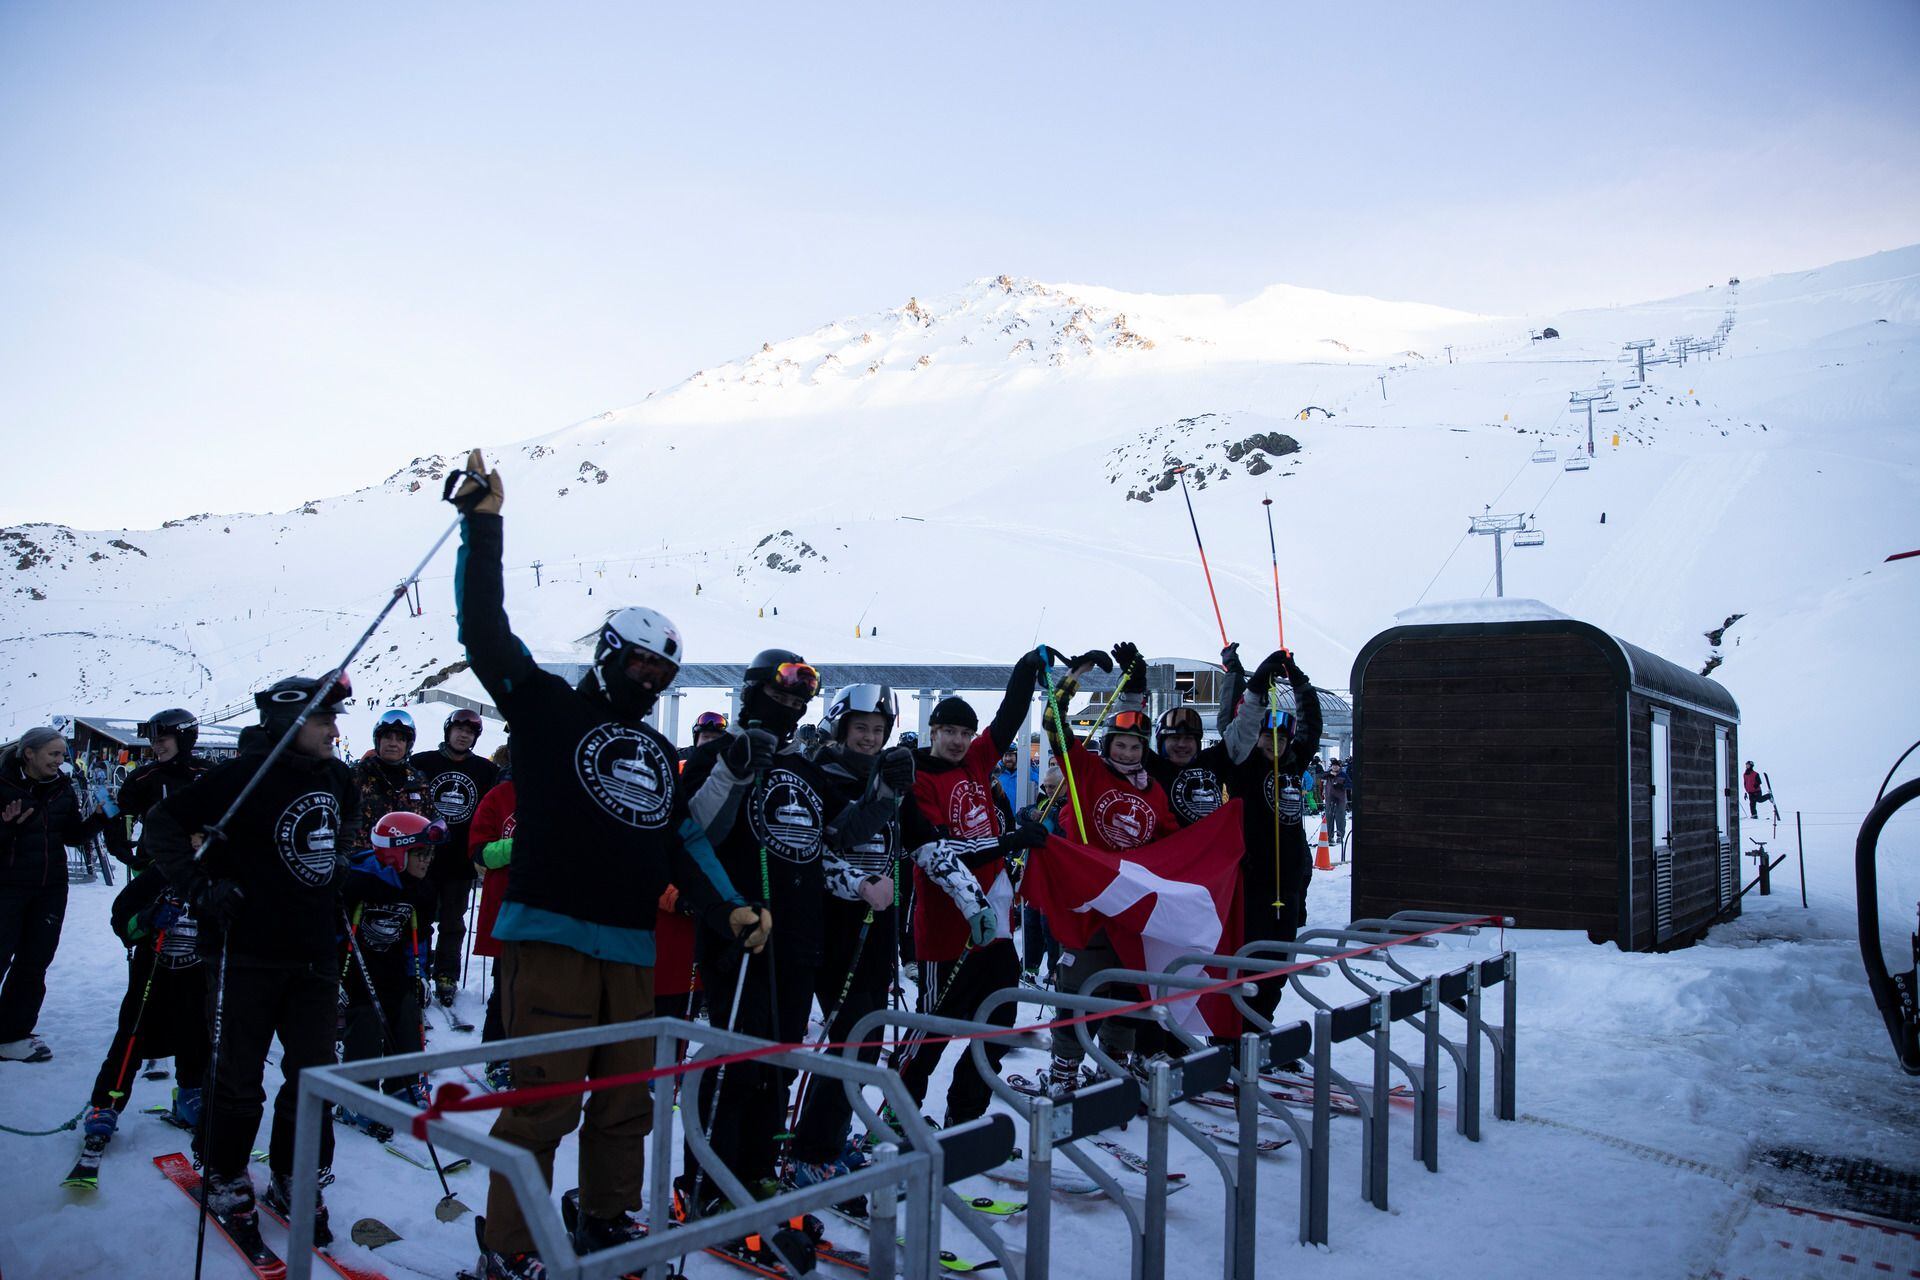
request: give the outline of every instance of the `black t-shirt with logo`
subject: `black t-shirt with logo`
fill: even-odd
[[[186,837],[217,821],[259,768],[268,740],[264,735],[243,743],[243,755],[213,768],[198,781],[158,802],[147,814],[149,848],[167,878],[184,885],[201,878],[235,880],[243,901],[228,934],[229,953],[268,962],[332,964],[339,925],[337,882],[346,853],[343,835],[354,817],[355,791],[349,768],[337,759],[282,754],[225,829],[227,835],[197,861],[185,846]],[[210,955],[216,931],[202,922],[201,954]]]
[[[835,790],[819,765],[794,746],[778,752],[773,762],[740,800],[730,828],[714,845],[722,864],[739,892],[753,899],[766,899],[776,922],[774,941],[782,956],[794,956],[798,962],[816,966],[822,958],[826,921],[822,900],[827,896],[823,855],[826,849],[826,825],[838,812],[829,808]],[[686,764],[681,783],[691,797],[704,785],[731,737],[723,737],[696,749]],[[762,878],[763,848],[766,884]]]
[[[1175,765],[1158,751],[1148,750],[1143,759],[1149,774],[1166,790],[1173,813],[1183,827],[1193,825],[1211,814],[1227,799],[1226,779],[1235,770],[1224,742],[1217,742],[1198,752],[1193,760],[1184,766]]]
[[[438,748],[412,756],[412,764],[426,776],[429,812],[447,825],[450,839],[436,850],[429,875],[435,880],[472,880],[476,873],[467,851],[469,828],[479,801],[498,780],[498,768],[490,760],[471,751],[465,760],[455,761]]]

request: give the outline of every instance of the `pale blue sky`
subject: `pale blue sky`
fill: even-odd
[[[1146,291],[1248,293],[1277,282],[1507,313],[1642,299],[1920,242],[1920,4],[1013,5],[89,4],[0,3],[0,443],[0,520],[139,527],[198,510],[272,509],[375,481],[415,454],[525,437],[621,404],[768,340],[1000,272]]]

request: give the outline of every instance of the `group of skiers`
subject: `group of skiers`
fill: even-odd
[[[471,456],[455,582],[460,637],[473,671],[513,731],[510,777],[475,752],[480,718],[456,711],[435,751],[414,754],[414,724],[403,710],[381,716],[370,757],[351,769],[332,752],[345,674],[284,679],[256,695],[262,723],[243,734],[238,758],[208,770],[194,759],[192,716],[168,711],[147,725],[156,756],[127,779],[119,805],[141,838],[124,856],[140,871],[115,905],[114,925],[130,952],[128,992],[84,1122],[95,1165],[127,1100],[129,1064],[172,1053],[179,1083],[169,1117],[195,1130],[210,1211],[244,1252],[263,1259],[248,1159],[263,1113],[266,1051],[278,1036],[282,1077],[268,1150],[267,1207],[287,1214],[298,1072],[335,1059],[336,1038],[354,1059],[419,1048],[423,998],[453,1004],[472,878],[482,877],[475,950],[496,956],[484,1039],[498,1040],[684,1012],[697,983],[714,1025],[773,1042],[805,1043],[817,1009],[829,1043],[886,1003],[909,956],[922,1010],[963,1018],[1026,975],[1013,941],[1021,867],[1053,832],[1110,852],[1139,849],[1242,798],[1244,938],[1291,940],[1302,921],[1310,872],[1300,780],[1320,741],[1320,702],[1292,654],[1277,650],[1248,673],[1230,644],[1217,743],[1191,706],[1146,715],[1146,663],[1131,643],[1068,658],[1043,646],[1021,656],[989,724],[958,696],[934,707],[925,745],[894,744],[898,699],[882,684],[838,690],[815,733],[802,732],[820,692],[819,672],[796,651],[765,649],[746,668],[737,717],[702,715],[685,756],[646,720],[686,660],[679,630],[651,608],[621,608],[601,624],[591,671],[575,685],[540,668],[508,625],[502,573],[504,484]],[[744,1061],[704,1075],[692,1116],[725,1166],[755,1196],[840,1175],[869,1158],[839,1087],[800,1088],[790,1070]],[[637,1239],[652,1092],[634,1084],[501,1108],[492,1133],[531,1151],[549,1176],[561,1139],[580,1129],[574,1248],[586,1252]],[[1048,695],[1047,729],[1073,783],[1047,812],[1014,812],[998,775],[1037,691]],[[650,1069],[654,1040],[645,1037],[488,1064],[491,1088],[576,1082]],[[531,1280],[546,1274],[510,1184],[492,1178],[477,1269],[488,1280]],[[1096,748],[1081,743],[1061,711],[1090,667],[1121,672]],[[983,1114],[989,1089],[963,1053],[945,1099],[945,1124]],[[723,1208],[722,1191],[691,1156],[673,1191],[677,1216]],[[945,1045],[908,1041],[889,1060],[921,1100]],[[20,766],[0,761],[0,859],[29,838],[10,790]],[[1099,935],[1053,967],[1062,993],[1114,959]],[[1081,1086],[1078,1037],[1057,1035],[1047,1088],[1063,1095]],[[1109,1050],[1154,1052],[1108,1019]],[[418,1077],[382,1082],[388,1092],[426,1102]],[[321,1137],[321,1165],[334,1161],[331,1117]],[[1280,984],[1265,983],[1256,1007],[1271,1013]],[[75,824],[56,812],[44,841]]]

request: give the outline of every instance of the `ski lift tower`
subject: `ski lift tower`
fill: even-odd
[[[1627,342],[1623,346],[1623,352],[1630,353],[1630,357],[1636,361],[1636,381],[1645,382],[1646,352],[1656,345],[1654,339],[1644,339]]]
[[[1686,362],[1686,356],[1692,340],[1692,335],[1682,335],[1674,338],[1670,341],[1669,347],[1673,361],[1683,366]]]
[[[1585,408],[1587,420],[1587,454],[1590,458],[1595,455],[1593,403],[1611,398],[1611,390],[1593,389],[1582,391],[1577,391],[1570,394],[1570,406],[1576,409]]]
[[[1484,514],[1479,517],[1471,517],[1470,534],[1490,536],[1494,538],[1496,597],[1504,597],[1504,536],[1510,533],[1517,534],[1526,528],[1526,517],[1521,514],[1502,515]]]

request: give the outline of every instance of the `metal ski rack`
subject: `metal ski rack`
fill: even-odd
[[[758,1231],[771,1239],[773,1225],[858,1195],[870,1194],[873,1238],[888,1241],[905,1231],[904,1271],[897,1266],[894,1249],[875,1249],[870,1260],[870,1280],[930,1280],[936,1265],[933,1232],[945,1147],[920,1114],[898,1073],[850,1058],[784,1049],[758,1061],[879,1089],[901,1118],[904,1148],[862,1170],[756,1202],[715,1157],[694,1123],[681,1126],[696,1158],[736,1208],[606,1250],[578,1256],[566,1233],[551,1189],[533,1153],[477,1127],[435,1118],[428,1127],[437,1148],[470,1158],[508,1179],[548,1273],[557,1280],[595,1280],[641,1272],[664,1276],[679,1255]],[[311,1280],[322,1109],[331,1102],[406,1131],[420,1113],[415,1107],[375,1088],[381,1078],[652,1038],[657,1062],[676,1062],[682,1042],[704,1046],[700,1057],[771,1048],[767,1041],[678,1019],[651,1018],[460,1047],[313,1067],[300,1072],[287,1266],[289,1280]],[[664,1074],[651,1082],[656,1123],[650,1138],[647,1219],[656,1229],[670,1221],[668,1194],[674,1125],[674,1077]],[[896,1189],[904,1193],[904,1220],[896,1230]],[[697,1098],[700,1066],[686,1077]]]

